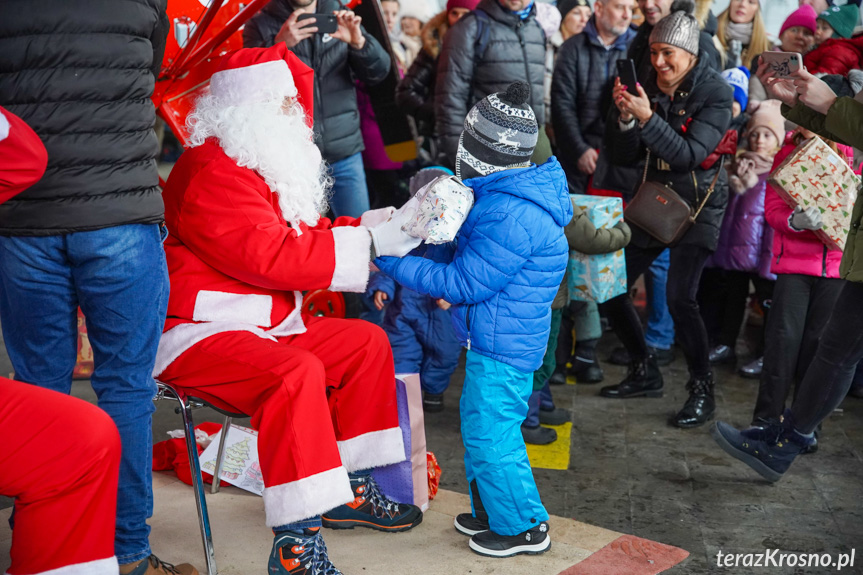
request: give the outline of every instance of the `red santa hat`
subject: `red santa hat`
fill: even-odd
[[[222,58],[218,70],[210,79],[210,92],[226,104],[235,106],[299,97],[309,116],[311,115],[313,80],[312,71],[287,49],[282,41],[269,48],[245,48],[227,54]]]

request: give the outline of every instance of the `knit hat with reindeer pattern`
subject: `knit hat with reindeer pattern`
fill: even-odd
[[[462,179],[483,176],[512,167],[525,167],[530,165],[530,158],[536,146],[539,128],[534,112],[527,103],[530,95],[530,86],[524,82],[515,82],[508,87],[506,91],[492,94],[478,102],[469,112],[464,123],[464,129],[460,137],[456,159],[456,174]]]

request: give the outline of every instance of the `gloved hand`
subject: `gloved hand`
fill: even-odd
[[[789,223],[791,228],[797,231],[808,230],[819,230],[822,226],[822,216],[820,211],[817,207],[811,206],[804,210],[798,206],[794,210],[789,219]]]
[[[388,220],[368,230],[371,235],[376,256],[389,256],[402,257],[420,245],[422,240],[403,232],[401,228],[413,218],[419,205],[419,201],[415,196],[403,206],[394,212]]]
[[[374,227],[384,222],[395,212],[395,208],[391,206],[373,210],[369,210],[363,213],[361,217],[361,225],[370,228]]]

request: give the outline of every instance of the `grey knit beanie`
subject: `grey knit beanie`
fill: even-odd
[[[694,2],[688,1],[675,1],[672,5],[672,12],[657,23],[650,34],[649,41],[651,45],[655,43],[665,43],[682,49],[697,56],[699,51],[700,28],[696,19],[692,14],[694,7]]]

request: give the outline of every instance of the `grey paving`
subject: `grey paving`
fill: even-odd
[[[684,431],[667,426],[666,420],[685,400],[686,367],[681,360],[664,369],[667,390],[663,399],[608,400],[598,396],[599,385],[570,385],[552,388],[557,404],[573,411],[571,462],[566,471],[537,469],[534,474],[549,512],[591,524],[681,547],[690,552],[690,558],[667,572],[673,575],[716,573],[754,573],[752,568],[717,569],[715,559],[717,552],[763,552],[765,548],[807,552],[844,553],[856,547],[858,567],[841,573],[863,573],[863,400],[848,398],[825,424],[819,453],[799,459],[786,478],[771,486],[717,448],[705,428]],[[460,366],[447,392],[445,412],[426,415],[428,448],[435,453],[443,470],[442,487],[466,494],[457,402],[464,374]],[[742,426],[749,421],[758,383],[738,378],[729,367],[717,368],[719,418]],[[173,403],[162,401],[154,417],[154,442],[166,439],[166,431],[182,427]],[[763,571],[770,574],[835,573],[832,569],[785,570],[776,568]],[[75,382],[73,395],[96,401],[88,382]],[[603,364],[608,384],[623,377],[623,368]],[[206,409],[196,411],[196,421],[220,421],[220,415]],[[600,357],[606,357],[615,339],[609,335],[600,347]],[[0,354],[0,375],[12,370],[5,354]],[[0,509],[11,502],[0,499]]]

